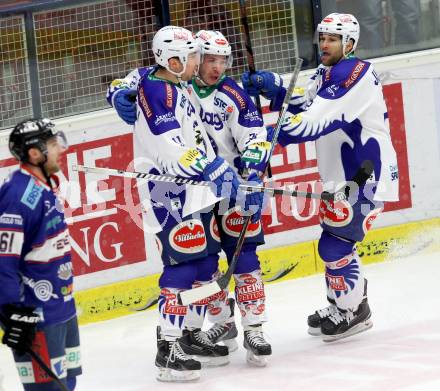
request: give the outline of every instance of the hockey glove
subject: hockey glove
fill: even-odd
[[[115,108],[120,118],[125,122],[130,125],[134,124],[137,118],[136,113],[136,100],[137,90],[133,89],[122,89],[117,92],[113,102]]]
[[[254,96],[263,95],[266,99],[271,100],[277,96],[281,89],[283,84],[282,80],[278,74],[266,71],[258,71],[254,73],[246,72],[241,76],[243,87],[249,95]]]
[[[246,193],[245,205],[244,210],[246,215],[251,215],[251,222],[254,223],[258,222],[260,220],[263,207],[264,196],[264,192],[259,192],[255,191],[257,192],[252,192]],[[250,174],[247,181],[245,185],[259,186],[263,187],[263,182],[261,178],[255,172]]]
[[[267,165],[271,148],[271,142],[267,141],[262,141],[260,142],[256,142],[248,145],[241,155],[241,166],[238,172],[241,172],[245,169],[258,170],[256,171],[264,172]]]
[[[40,319],[40,316],[34,312],[34,308],[30,307],[22,307],[11,304],[6,304],[1,308],[5,318],[4,323],[4,335],[1,342],[20,353],[26,353],[30,347],[35,336],[36,326]]]
[[[210,162],[205,168],[202,174],[204,180],[213,182],[215,186],[215,190],[217,197],[224,197],[235,200],[237,196],[238,189],[240,184],[236,173],[229,165],[225,160],[217,156],[214,161]]]

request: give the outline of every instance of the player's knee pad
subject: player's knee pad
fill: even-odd
[[[332,291],[337,306],[342,309],[351,309],[355,310],[362,301],[364,293],[364,279],[361,268],[359,257],[355,249],[349,254],[337,260],[330,262],[326,262],[326,280],[328,289]]]
[[[256,253],[256,249],[257,247],[256,243],[245,243],[242,248],[236,267],[234,272],[238,274],[243,273],[250,273],[256,270],[260,270],[260,265],[258,257]],[[229,247],[224,249],[228,260],[228,264],[232,260],[233,254],[235,250],[235,247]]]
[[[318,252],[321,258],[326,262],[331,262],[336,261],[353,252],[354,244],[353,242],[344,239],[331,234],[326,231],[323,231],[319,240],[318,245]]]
[[[170,266],[164,265],[163,271],[160,277],[159,282],[159,287],[173,288],[182,289],[191,289],[193,284],[196,279],[198,271],[197,260],[187,262]]]

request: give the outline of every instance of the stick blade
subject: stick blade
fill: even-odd
[[[188,305],[208,297],[217,293],[221,291],[222,289],[216,281],[213,282],[196,288],[195,288],[184,291],[179,293],[178,298],[179,302],[183,305]]]

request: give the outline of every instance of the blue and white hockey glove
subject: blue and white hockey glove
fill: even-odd
[[[30,307],[22,307],[11,304],[7,304],[2,307],[2,311],[4,319],[4,335],[2,339],[2,342],[19,353],[23,353],[27,352],[35,336],[37,323],[40,321],[40,316],[34,312],[34,308]]]
[[[252,217],[250,222],[255,223],[260,220],[263,207],[264,196],[264,192],[250,192],[246,193],[245,204],[244,208],[245,214],[253,216]],[[259,186],[263,187],[263,182],[261,178],[257,175],[258,174],[254,172],[249,175],[248,179],[245,183],[245,185]]]
[[[125,122],[130,125],[134,124],[136,120],[136,100],[137,90],[133,89],[122,89],[117,91],[113,101],[114,108],[115,108],[120,118]]]
[[[240,183],[237,176],[235,172],[224,159],[220,157],[216,157],[214,161],[210,162],[203,171],[202,175],[204,180],[213,182],[216,187],[216,195],[219,197],[225,197],[234,200],[236,199],[239,188]]]
[[[280,76],[276,73],[265,71],[256,71],[255,73],[245,72],[241,78],[244,90],[250,95],[253,96],[263,95],[266,99],[271,100],[276,97],[282,88],[283,82]]]

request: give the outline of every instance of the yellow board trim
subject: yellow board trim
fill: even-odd
[[[158,286],[159,273],[157,274],[77,292],[75,293],[80,325],[114,318],[134,313],[138,309],[146,307],[155,308],[159,291]],[[363,264],[371,264],[423,253],[440,252],[440,218],[415,222],[372,230],[367,235],[363,242],[357,245]],[[261,264],[263,276],[267,283],[299,278],[323,272],[323,263],[317,253],[317,240],[260,251],[258,253]],[[224,271],[226,267],[225,260],[221,260],[220,266]]]

